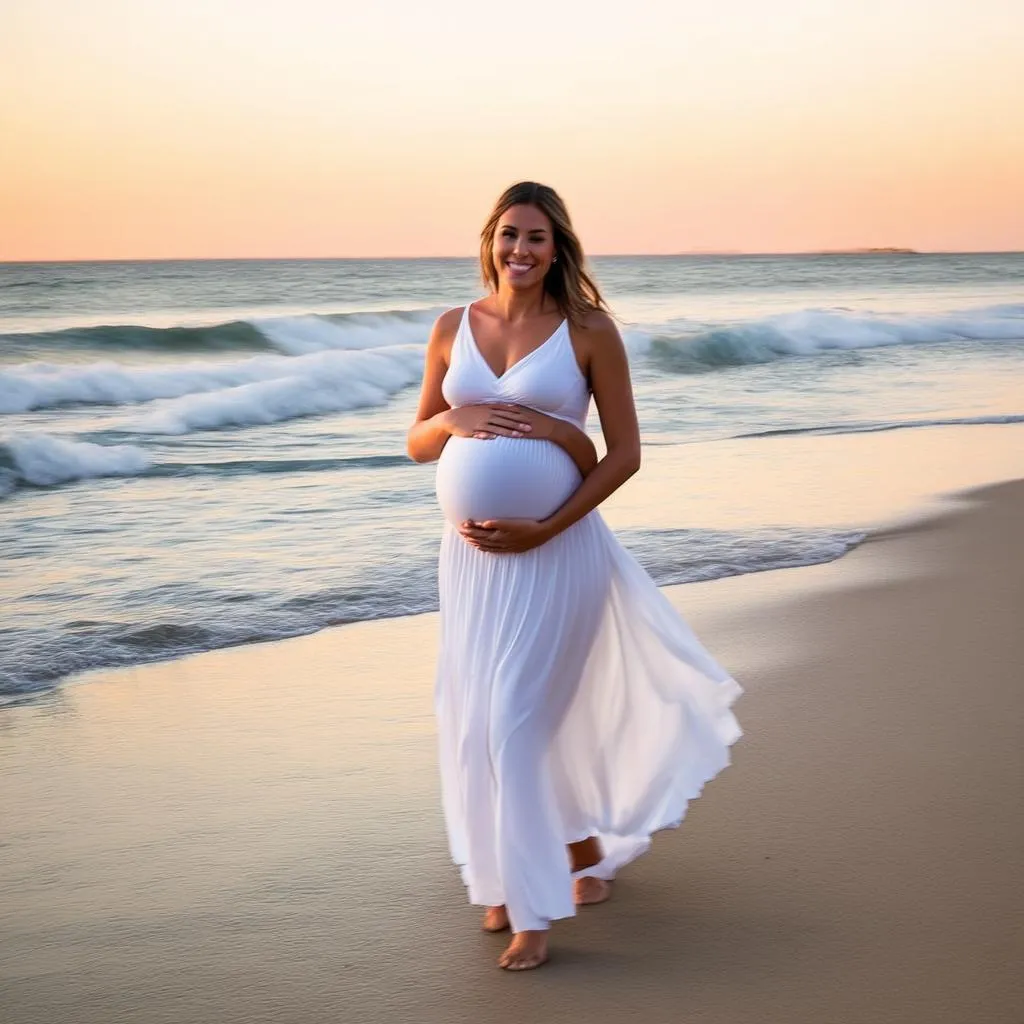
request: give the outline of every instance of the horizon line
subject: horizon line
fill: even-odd
[[[665,258],[698,257],[721,258],[823,256],[917,256],[946,255],[1011,255],[1024,254],[1024,249],[916,249],[905,247],[879,246],[781,251],[731,250],[685,250],[663,253],[636,252],[590,253],[587,258]],[[457,260],[478,260],[478,254],[467,255],[379,256],[168,256],[150,257],[142,256],[122,257],[30,259],[0,259],[0,266],[14,265],[108,263],[234,262],[403,262]]]

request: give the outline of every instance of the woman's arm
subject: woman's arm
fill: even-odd
[[[522,433],[524,437],[540,440],[549,440],[561,447],[574,461],[582,476],[586,477],[596,466],[598,462],[596,447],[590,437],[575,424],[521,405],[508,405],[507,409],[517,418],[521,420],[525,428]]]
[[[550,439],[564,449],[576,464],[581,474],[585,478],[595,469],[598,464],[597,450],[591,438],[583,431],[574,424],[551,417],[555,422]]]
[[[625,349],[615,323],[605,314],[593,313],[586,324],[589,375],[608,452],[565,503],[547,519],[537,522],[530,520],[493,520],[464,526],[460,531],[468,541],[485,550],[502,551],[523,551],[543,544],[588,514],[638,471],[641,461],[640,438]]]
[[[407,454],[415,461],[421,463],[437,460],[450,434],[443,424],[443,414],[450,409],[442,394],[441,385],[446,372],[452,344],[461,315],[460,310],[452,309],[443,314],[435,321],[428,342],[420,397],[415,419],[407,434]]]
[[[448,365],[452,345],[461,317],[461,309],[454,309],[442,314],[435,323],[428,342],[421,393],[415,420],[407,434],[407,453],[416,462],[432,462],[438,459],[449,437],[453,435],[483,437],[499,435],[521,437],[529,432],[530,426],[507,405],[498,403],[450,408],[443,396],[441,387]]]

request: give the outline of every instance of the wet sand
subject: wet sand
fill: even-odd
[[[1024,481],[983,488],[931,519],[881,532],[839,562],[673,588],[668,593],[747,691],[735,709],[745,730],[729,769],[705,789],[680,830],[657,836],[652,852],[623,872],[611,901],[555,928],[551,964],[529,975],[508,975],[493,966],[503,939],[482,934],[447,857],[438,805],[430,692],[436,617],[357,624],[294,640],[209,653],[161,665],[93,674],[37,704],[7,709],[0,717],[0,1018],[7,1024],[151,1022],[293,1022],[690,1021],[702,1024],[1018,1024],[1024,1017],[1024,695]]]

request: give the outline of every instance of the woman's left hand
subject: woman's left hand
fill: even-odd
[[[522,553],[544,544],[552,535],[548,527],[542,522],[528,519],[495,519],[481,522],[465,521],[458,528],[460,533],[467,543],[481,550],[493,553]]]

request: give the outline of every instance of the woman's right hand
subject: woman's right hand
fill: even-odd
[[[465,405],[443,411],[434,418],[451,436],[470,437],[478,439],[492,439],[497,436],[516,437],[523,437],[531,432],[532,427],[514,412],[515,406],[496,403],[477,405]]]

